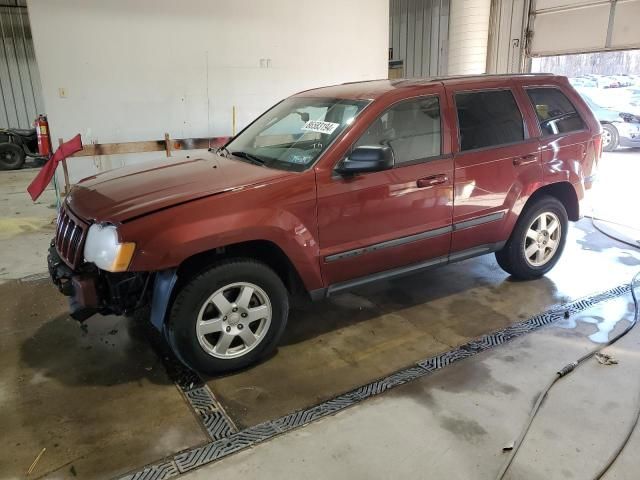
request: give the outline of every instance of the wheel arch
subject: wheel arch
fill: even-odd
[[[280,247],[272,241],[260,239],[240,242],[197,253],[187,258],[178,266],[177,271],[178,278],[186,280],[209,268],[218,261],[233,258],[250,258],[264,263],[275,271],[292,294],[305,290],[303,281],[294,264]]]
[[[573,185],[567,181],[562,181],[543,186],[535,191],[528,199],[524,206],[523,211],[535,202],[541,197],[546,195],[554,197],[562,203],[566,210],[569,220],[574,221],[578,221],[580,218],[580,212],[578,196]]]
[[[259,261],[270,267],[282,280],[290,295],[306,295],[307,291],[303,281],[293,262],[277,244],[268,240],[251,240],[228,245],[197,253],[183,260],[177,268],[162,271],[157,273],[154,285],[151,313],[151,322],[158,330],[162,330],[167,315],[173,304],[177,292],[192,278],[222,260],[237,258],[247,258]]]

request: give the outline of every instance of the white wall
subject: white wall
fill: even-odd
[[[448,75],[480,74],[486,72],[489,26],[491,6],[491,0],[452,0],[450,8],[448,65]]]
[[[174,0],[29,0],[28,5],[45,105],[54,139],[82,134],[84,143],[94,141],[100,143],[160,139],[168,131],[172,138],[217,136],[231,134],[231,108],[237,105],[239,129],[279,99],[304,89],[342,82],[386,77],[389,18],[388,0]],[[261,68],[260,59],[270,59],[270,68]],[[65,88],[67,97],[60,99],[59,88]]]

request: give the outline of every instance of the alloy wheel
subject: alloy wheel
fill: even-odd
[[[524,245],[524,254],[526,259],[529,264],[535,267],[543,266],[553,258],[559,246],[562,233],[562,229],[560,221],[557,215],[551,212],[543,212],[535,218],[527,230]]]
[[[217,290],[205,301],[200,309],[196,324],[196,334],[201,347],[210,355],[217,358],[226,359],[241,357],[257,347],[266,336],[272,319],[272,311],[271,302],[264,290],[256,285],[245,282],[237,282],[225,286]]]

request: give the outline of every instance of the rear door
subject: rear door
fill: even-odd
[[[447,88],[449,99],[456,122],[454,133],[454,159],[455,179],[451,259],[457,259],[497,249],[507,239],[521,209],[529,194],[541,184],[542,176],[541,172],[538,139],[530,134],[530,125],[525,119],[526,100],[522,92],[510,81],[485,82],[481,88],[462,83]]]

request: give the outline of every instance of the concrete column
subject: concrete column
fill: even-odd
[[[478,74],[485,73],[487,56],[489,26],[491,6],[491,0],[451,0],[449,31],[448,70],[448,75]]]

